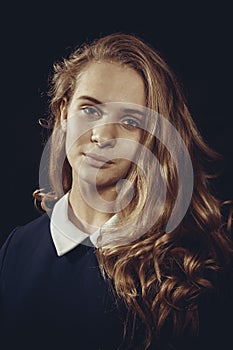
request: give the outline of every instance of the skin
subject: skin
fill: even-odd
[[[117,196],[116,185],[119,180],[125,178],[136,153],[138,144],[142,134],[140,127],[143,118],[141,106],[145,106],[145,92],[143,80],[137,72],[130,68],[116,63],[102,62],[90,62],[78,78],[77,85],[71,100],[68,104],[64,101],[61,107],[61,124],[66,134],[66,145],[67,157],[72,169],[73,181],[69,199],[70,205],[70,219],[78,226],[88,232],[94,231],[97,227],[101,227],[114,213],[103,213],[87,203],[84,198],[91,198],[92,203],[97,203],[100,196],[107,201],[113,201]],[[105,162],[100,157],[104,157],[109,162]]]

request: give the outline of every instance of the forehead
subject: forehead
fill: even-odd
[[[77,99],[81,96],[86,95],[91,96],[102,103],[119,102],[131,103],[145,106],[145,91],[144,82],[141,76],[132,68],[115,63],[103,62],[90,62],[83,71],[77,80],[76,88],[74,92],[73,98]]]

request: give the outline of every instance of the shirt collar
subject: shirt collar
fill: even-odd
[[[68,192],[56,202],[51,215],[50,227],[52,239],[56,249],[58,256],[62,256],[76,247],[80,244],[85,240],[85,244],[93,247],[98,247],[97,242],[100,232],[100,228],[90,235],[82,231],[69,220],[68,215],[68,205],[69,192]],[[105,228],[112,223],[116,219],[116,215],[112,216],[101,228]]]

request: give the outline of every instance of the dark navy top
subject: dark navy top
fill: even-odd
[[[123,325],[126,314],[124,304],[114,296],[110,283],[102,277],[98,265],[94,247],[83,245],[79,245],[64,255],[58,257],[50,234],[50,219],[46,213],[37,219],[24,226],[16,228],[10,235],[0,251],[0,349],[4,350],[11,349],[47,349],[106,350],[129,349],[125,346],[120,347],[123,337]],[[226,278],[224,287],[227,297],[218,299],[213,296],[206,299],[201,307],[200,318],[200,333],[198,337],[190,337],[185,335],[176,340],[172,340],[169,329],[164,329],[163,333],[164,343],[157,349],[157,344],[153,344],[150,349],[181,350],[194,350],[233,349],[233,342],[228,345],[231,340],[231,333],[233,314],[232,302],[233,297]],[[136,332],[140,337],[140,327]],[[130,349],[135,350],[136,346]]]
[[[1,272],[0,287],[0,333],[0,349],[18,349],[18,344],[22,344],[22,349],[26,346],[32,350],[37,346],[41,349],[49,348],[48,344],[52,344],[50,349],[62,348],[67,349],[116,349],[121,342],[123,329],[123,315],[120,311],[119,303],[112,293],[110,284],[105,281],[101,275],[93,247],[81,244],[63,256],[58,257],[50,234],[50,219],[46,213],[39,218],[24,226],[15,229],[10,235],[1,250],[0,259]],[[4,341],[4,347],[1,346]]]

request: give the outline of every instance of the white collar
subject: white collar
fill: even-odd
[[[69,192],[62,196],[55,205],[52,212],[51,216],[50,227],[52,239],[56,249],[58,256],[62,256],[80,244],[86,239],[89,238],[90,244],[85,244],[92,246],[97,247],[97,240],[100,233],[100,228],[90,235],[82,231],[69,220],[68,215],[68,200]],[[107,226],[114,221],[116,215],[113,215],[102,227],[102,228]]]

